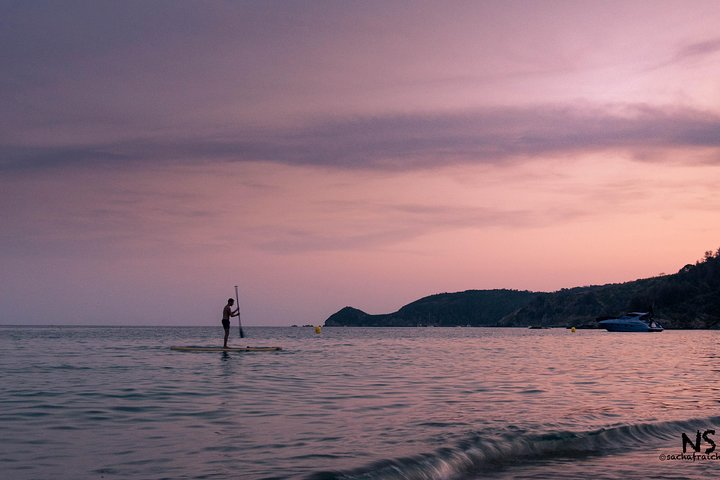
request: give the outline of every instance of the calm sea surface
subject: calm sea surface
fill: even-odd
[[[661,461],[661,455],[679,455],[683,451],[682,433],[695,443],[697,431],[717,430],[701,439],[700,454],[720,440],[719,331],[670,331],[654,334],[589,331],[470,328],[419,328],[401,329],[325,328],[319,336],[310,328],[245,328],[248,338],[240,340],[234,325],[232,345],[279,345],[285,350],[274,353],[186,353],[170,351],[170,345],[219,345],[223,330],[216,328],[0,327],[0,476],[4,479],[300,479],[318,479],[645,478],[717,478],[720,474],[720,460],[706,459]]]

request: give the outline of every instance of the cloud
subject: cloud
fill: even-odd
[[[649,69],[651,71],[679,64],[684,64],[690,61],[699,60],[720,52],[720,37],[718,38],[713,38],[680,46],[676,50],[670,59],[659,64]]]
[[[0,145],[0,171],[70,166],[116,166],[213,162],[269,162],[282,164],[318,166],[339,169],[414,170],[452,164],[494,164],[552,155],[563,155],[618,149],[645,155],[644,161],[652,161],[647,152],[675,149],[718,149],[720,145],[720,114],[686,108],[665,108],[637,105],[594,106],[590,105],[546,105],[519,108],[491,108],[467,112],[371,116],[324,120],[293,128],[261,129],[217,132],[213,135],[176,134],[67,146],[41,145],[36,146]]]
[[[688,59],[696,58],[714,54],[720,51],[720,38],[714,38],[705,41],[693,43],[682,47],[677,51],[673,59],[676,62]]]
[[[35,175],[3,179],[0,195],[0,215],[6,228],[0,233],[0,244],[4,256],[37,257],[61,256],[87,258],[94,254],[116,250],[126,255],[146,257],[172,252],[183,252],[221,243],[217,235],[208,235],[207,232],[216,232],[219,224],[228,218],[228,210],[221,201],[213,202],[213,190],[208,187],[183,184],[184,174],[168,168],[168,172],[144,172],[140,175],[97,172],[39,172]]]
[[[569,207],[514,209],[467,206],[431,205],[416,203],[389,204],[385,203],[364,203],[356,208],[342,202],[324,206],[328,209],[339,209],[347,214],[347,219],[333,222],[332,227],[320,230],[298,226],[287,228],[258,229],[253,233],[264,240],[254,244],[258,249],[277,254],[291,254],[311,252],[385,248],[423,236],[454,230],[499,228],[513,230],[548,226],[589,216],[591,212]],[[364,215],[352,218],[352,212],[361,209]]]

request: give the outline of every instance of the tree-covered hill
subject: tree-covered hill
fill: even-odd
[[[396,312],[389,314],[371,315],[351,307],[346,307],[325,320],[325,326],[475,326],[496,325],[503,318],[511,314],[534,299],[538,294],[526,291],[504,290],[471,290],[463,292],[438,294],[426,297],[406,305]]]
[[[702,260],[682,267],[677,273],[617,284],[570,288],[550,293],[507,290],[470,290],[463,292],[432,295],[410,303],[394,313],[373,315],[351,307],[346,307],[329,317],[325,322],[326,326],[544,326],[595,325],[598,318],[618,315],[628,311],[652,311],[666,328],[707,328],[720,327],[720,249],[716,252],[708,251]]]

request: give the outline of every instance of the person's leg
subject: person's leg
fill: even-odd
[[[229,328],[224,328],[224,341],[223,348],[227,348],[228,347],[227,343],[229,335]]]

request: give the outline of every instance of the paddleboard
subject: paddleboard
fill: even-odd
[[[275,346],[257,346],[235,347],[227,347],[227,348],[211,346],[171,346],[170,349],[175,351],[192,352],[264,352],[279,351],[283,348]]]

